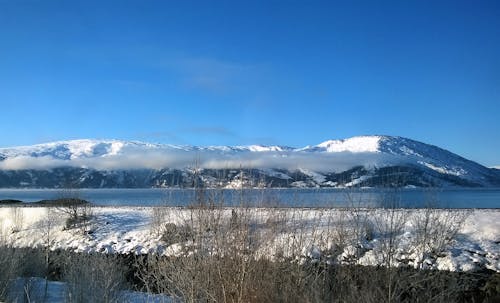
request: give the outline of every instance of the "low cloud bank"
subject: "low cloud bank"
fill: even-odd
[[[271,168],[293,170],[301,168],[321,172],[344,171],[355,166],[380,166],[399,163],[403,160],[399,157],[378,153],[352,153],[348,152],[330,153],[295,152],[225,152],[204,150],[198,151],[170,151],[153,150],[149,151],[132,151],[121,154],[82,158],[70,160],[55,159],[49,156],[34,157],[28,156],[20,156],[6,159],[0,162],[0,170],[12,170],[33,169],[40,170],[61,167],[80,167],[101,170],[147,169],[175,168],[180,169],[190,167],[213,169],[244,168],[255,168],[260,169]]]

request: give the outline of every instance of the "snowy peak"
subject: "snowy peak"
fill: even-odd
[[[3,154],[6,158],[11,157],[49,157],[62,160],[71,160],[79,158],[99,157],[109,155],[115,155],[119,153],[124,146],[131,143],[115,140],[102,140],[80,139],[79,140],[61,141],[34,145],[9,148],[0,148],[0,154]]]
[[[191,151],[194,147],[188,146],[166,145],[148,143],[137,141],[106,140],[84,139],[59,141],[28,146],[24,146],[7,148],[0,148],[0,155],[3,155],[4,159],[15,157],[48,157],[60,160],[75,160],[85,158],[109,157],[118,155],[133,151],[142,151],[163,149],[166,150],[178,150]]]
[[[212,151],[229,152],[283,152],[292,150],[294,149],[289,147],[283,146],[277,146],[255,145],[249,145],[247,146],[221,146],[199,147],[195,147],[201,151],[208,150]]]
[[[110,155],[115,155],[119,153],[126,143],[114,140],[103,141],[91,140],[75,140],[66,142],[49,144],[56,152],[56,156],[61,156],[60,158],[68,157],[68,155],[70,159],[83,158],[94,157],[98,157]],[[44,146],[42,144],[41,149],[43,150]],[[49,149],[47,152],[51,151]]]
[[[312,148],[318,151],[323,151],[332,153],[335,152],[351,152],[355,153],[366,152],[379,152],[380,141],[384,138],[380,136],[359,136],[341,140],[329,140],[319,144]]]
[[[106,157],[141,151],[182,151],[186,152],[199,151],[228,152],[281,152],[293,150],[293,148],[282,146],[248,145],[250,146],[212,146],[204,147],[184,145],[155,144],[137,141],[104,140],[84,139],[79,139],[77,140],[59,141],[29,146],[25,146],[5,148],[0,148],[0,161],[8,158],[17,157],[49,157],[62,160],[73,160],[83,158],[102,157]]]
[[[349,152],[352,153],[383,153],[402,156],[409,156],[424,157],[423,154],[432,154],[444,152],[450,153],[435,146],[430,145],[406,138],[395,136],[358,136],[340,140],[329,140],[312,147],[307,147],[302,150],[321,151],[331,153]]]

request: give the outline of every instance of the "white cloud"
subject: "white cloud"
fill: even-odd
[[[24,156],[14,157],[8,158],[0,162],[0,169],[3,170],[33,169],[47,169],[56,167],[65,166],[67,161],[63,160],[55,159],[49,156],[36,157]]]
[[[301,168],[316,171],[344,171],[358,165],[367,166],[381,166],[388,163],[397,163],[401,160],[397,157],[376,153],[352,153],[348,152],[332,153],[288,152],[225,152],[206,150],[187,151],[181,150],[131,150],[126,153],[96,157],[80,158],[72,160],[61,160],[52,158],[48,156],[39,157],[21,156],[7,159],[0,162],[0,169],[5,170],[28,169],[48,169],[67,166],[92,168],[100,170],[177,168],[195,167],[216,169],[239,168],[240,166],[246,168],[278,168],[292,170]]]

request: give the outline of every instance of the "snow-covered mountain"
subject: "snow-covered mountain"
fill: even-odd
[[[90,187],[143,187],[172,186],[187,187],[195,185],[232,187],[247,186],[300,187],[391,186],[500,186],[500,173],[497,169],[488,168],[438,147],[405,138],[392,136],[360,136],[342,140],[329,140],[317,145],[298,148],[279,146],[252,145],[248,146],[211,146],[205,147],[158,144],[130,141],[108,140],[75,140],[0,149],[0,187],[60,187],[67,186]]]
[[[0,148],[0,156],[4,159],[19,157],[32,157],[36,158],[48,156],[53,159],[62,160],[76,160],[88,158],[109,157],[119,155],[126,155],[127,153],[159,151],[164,152],[182,151],[184,152],[215,151],[223,153],[230,152],[240,152],[245,151],[254,152],[285,151],[294,149],[288,147],[274,146],[251,145],[247,146],[213,146],[203,147],[183,145],[157,144],[135,141],[105,140],[82,139],[78,140],[60,141],[29,146],[24,146],[8,148]]]

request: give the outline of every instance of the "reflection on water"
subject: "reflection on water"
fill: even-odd
[[[446,208],[500,208],[500,189],[246,189],[242,190],[216,189],[195,190],[191,189],[81,189],[72,192],[82,198],[99,205],[140,206],[166,205],[173,206],[184,206],[196,203],[222,203],[226,205],[240,205],[298,207],[335,207],[358,206],[376,207],[393,205],[408,208],[428,206]],[[28,202],[57,198],[62,196],[66,193],[62,190],[46,189],[38,190],[32,189],[0,189],[0,199],[16,199]]]

